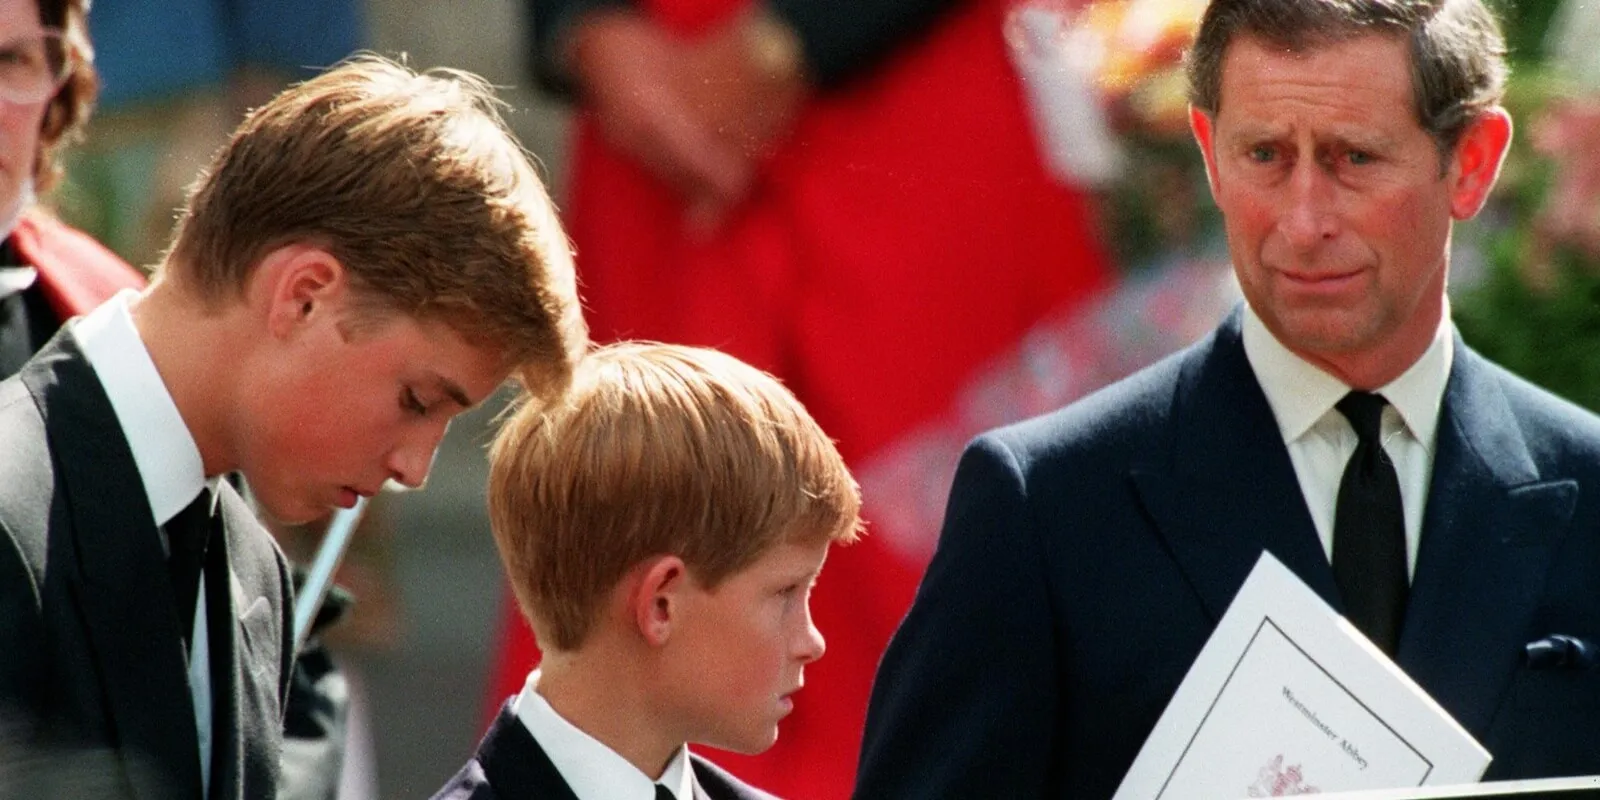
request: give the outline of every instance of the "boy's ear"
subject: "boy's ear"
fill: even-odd
[[[668,640],[683,608],[683,593],[689,587],[690,581],[686,565],[678,556],[659,556],[646,564],[630,598],[630,609],[637,629],[646,642],[653,647],[663,646]]]
[[[253,305],[264,310],[270,334],[277,338],[288,338],[310,321],[336,317],[335,311],[342,307],[348,295],[349,285],[348,274],[338,259],[324,249],[304,244],[289,244],[274,249],[265,255],[250,277],[248,295]]]

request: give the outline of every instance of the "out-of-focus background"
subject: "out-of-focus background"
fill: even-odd
[[[903,609],[938,530],[944,493],[961,445],[972,433],[1063,404],[1172,351],[1207,331],[1236,299],[1198,158],[1187,137],[1176,57],[1203,2],[1195,0],[1004,0],[963,3],[847,76],[796,123],[810,155],[778,155],[772,184],[793,189],[778,205],[813,222],[833,211],[835,237],[882,240],[883,248],[861,254],[843,247],[809,271],[765,273],[749,293],[714,274],[695,285],[693,269],[737,268],[752,250],[683,244],[684,308],[750,304],[752,318],[792,312],[797,322],[770,337],[726,334],[695,319],[676,329],[630,319],[618,309],[630,296],[664,290],[657,284],[618,287],[615,274],[585,274],[585,265],[616,257],[607,236],[633,237],[644,218],[569,191],[573,115],[565,105],[534,89],[527,6],[506,0],[233,0],[94,0],[90,21],[106,88],[86,142],[71,151],[67,183],[52,200],[59,212],[137,265],[157,261],[182,190],[250,105],[358,48],[406,58],[414,67],[450,66],[479,74],[501,88],[510,125],[542,165],[563,210],[580,212],[578,264],[600,337],[629,332],[721,345],[784,376],[839,441],[864,486],[873,533],[867,542],[831,559],[819,589],[818,623],[831,641],[776,752],[787,765],[732,761],[736,769],[802,797],[843,796],[876,653]],[[424,491],[382,497],[369,514],[340,577],[359,602],[329,638],[356,696],[344,798],[427,797],[468,758],[496,701],[525,670],[526,637],[507,633],[504,586],[484,513],[485,448],[501,398],[455,422]],[[1459,229],[1454,288],[1457,321],[1473,344],[1504,364],[1593,408],[1600,405],[1600,139],[1600,63],[1583,46],[1600,33],[1600,4],[1578,0],[1502,0],[1518,69],[1511,101],[1521,133],[1499,195],[1484,219]],[[953,331],[942,328],[955,301],[936,292],[942,280],[973,282],[953,293],[1006,292],[1039,300],[1003,308],[1005,321]],[[883,298],[857,292],[848,269],[874,280],[922,256],[917,241],[978,256],[950,274],[909,274]],[[916,208],[895,203],[940,193],[998,221],[961,241],[942,218],[916,231]],[[968,123],[948,113],[923,126],[912,115],[947,94],[967,108],[1000,96],[995,113]],[[980,171],[1014,169],[980,146],[991,138],[1024,156],[1029,175],[986,184]],[[885,367],[928,347],[949,348],[937,369],[898,375]],[[877,138],[872,149],[819,155],[842,129]],[[795,222],[757,208],[742,243]],[[315,545],[315,531],[284,531],[286,549],[304,558]],[[614,192],[619,173],[599,170],[587,177]],[[918,146],[938,168],[916,173]],[[1046,214],[1032,229],[1009,220]],[[910,110],[875,114],[879,101]],[[888,409],[874,416],[857,413],[875,402]]]

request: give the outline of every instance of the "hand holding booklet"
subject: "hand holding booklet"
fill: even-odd
[[[1170,702],[1115,795],[1115,800],[1158,798],[1245,798],[1477,782],[1492,756],[1414,682],[1270,553],[1264,552]]]

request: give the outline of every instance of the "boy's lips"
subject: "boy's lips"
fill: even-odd
[[[340,487],[337,505],[343,508],[350,508],[354,506],[360,498],[370,498],[376,495],[378,491],[359,488],[346,485]]]

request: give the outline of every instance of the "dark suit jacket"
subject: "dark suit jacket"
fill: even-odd
[[[956,474],[941,539],[917,596],[881,663],[871,698],[856,795],[863,798],[1052,797],[1097,798],[1110,796],[1262,549],[1269,550],[1337,609],[1341,607],[1333,577],[1278,429],[1243,351],[1237,311],[1218,331],[1190,349],[1061,411],[982,436],[968,447]],[[1488,779],[1600,773],[1600,671],[1529,666],[1524,644],[1557,633],[1600,642],[1600,421],[1489,363],[1458,340],[1442,406],[1433,475],[1398,664],[1494,754]]]
[[[509,702],[496,718],[472,759],[433,796],[435,800],[577,800],[571,789],[530,732],[517,718]],[[690,756],[695,783],[694,800],[777,800],[773,796],[745,784],[707,760],[691,752]]]
[[[164,554],[140,477],[104,390],[70,333],[63,331],[15,376],[0,383],[0,588],[0,702],[12,738],[53,754],[63,764],[94,761],[109,770],[103,795],[158,800],[200,797],[199,747],[180,629]],[[278,769],[282,710],[292,656],[289,571],[282,555],[237,494],[224,483],[218,496],[225,534],[207,551],[206,580],[214,705],[212,798],[272,798]],[[53,781],[66,776],[0,771],[6,781]],[[0,785],[0,794],[21,789]]]

